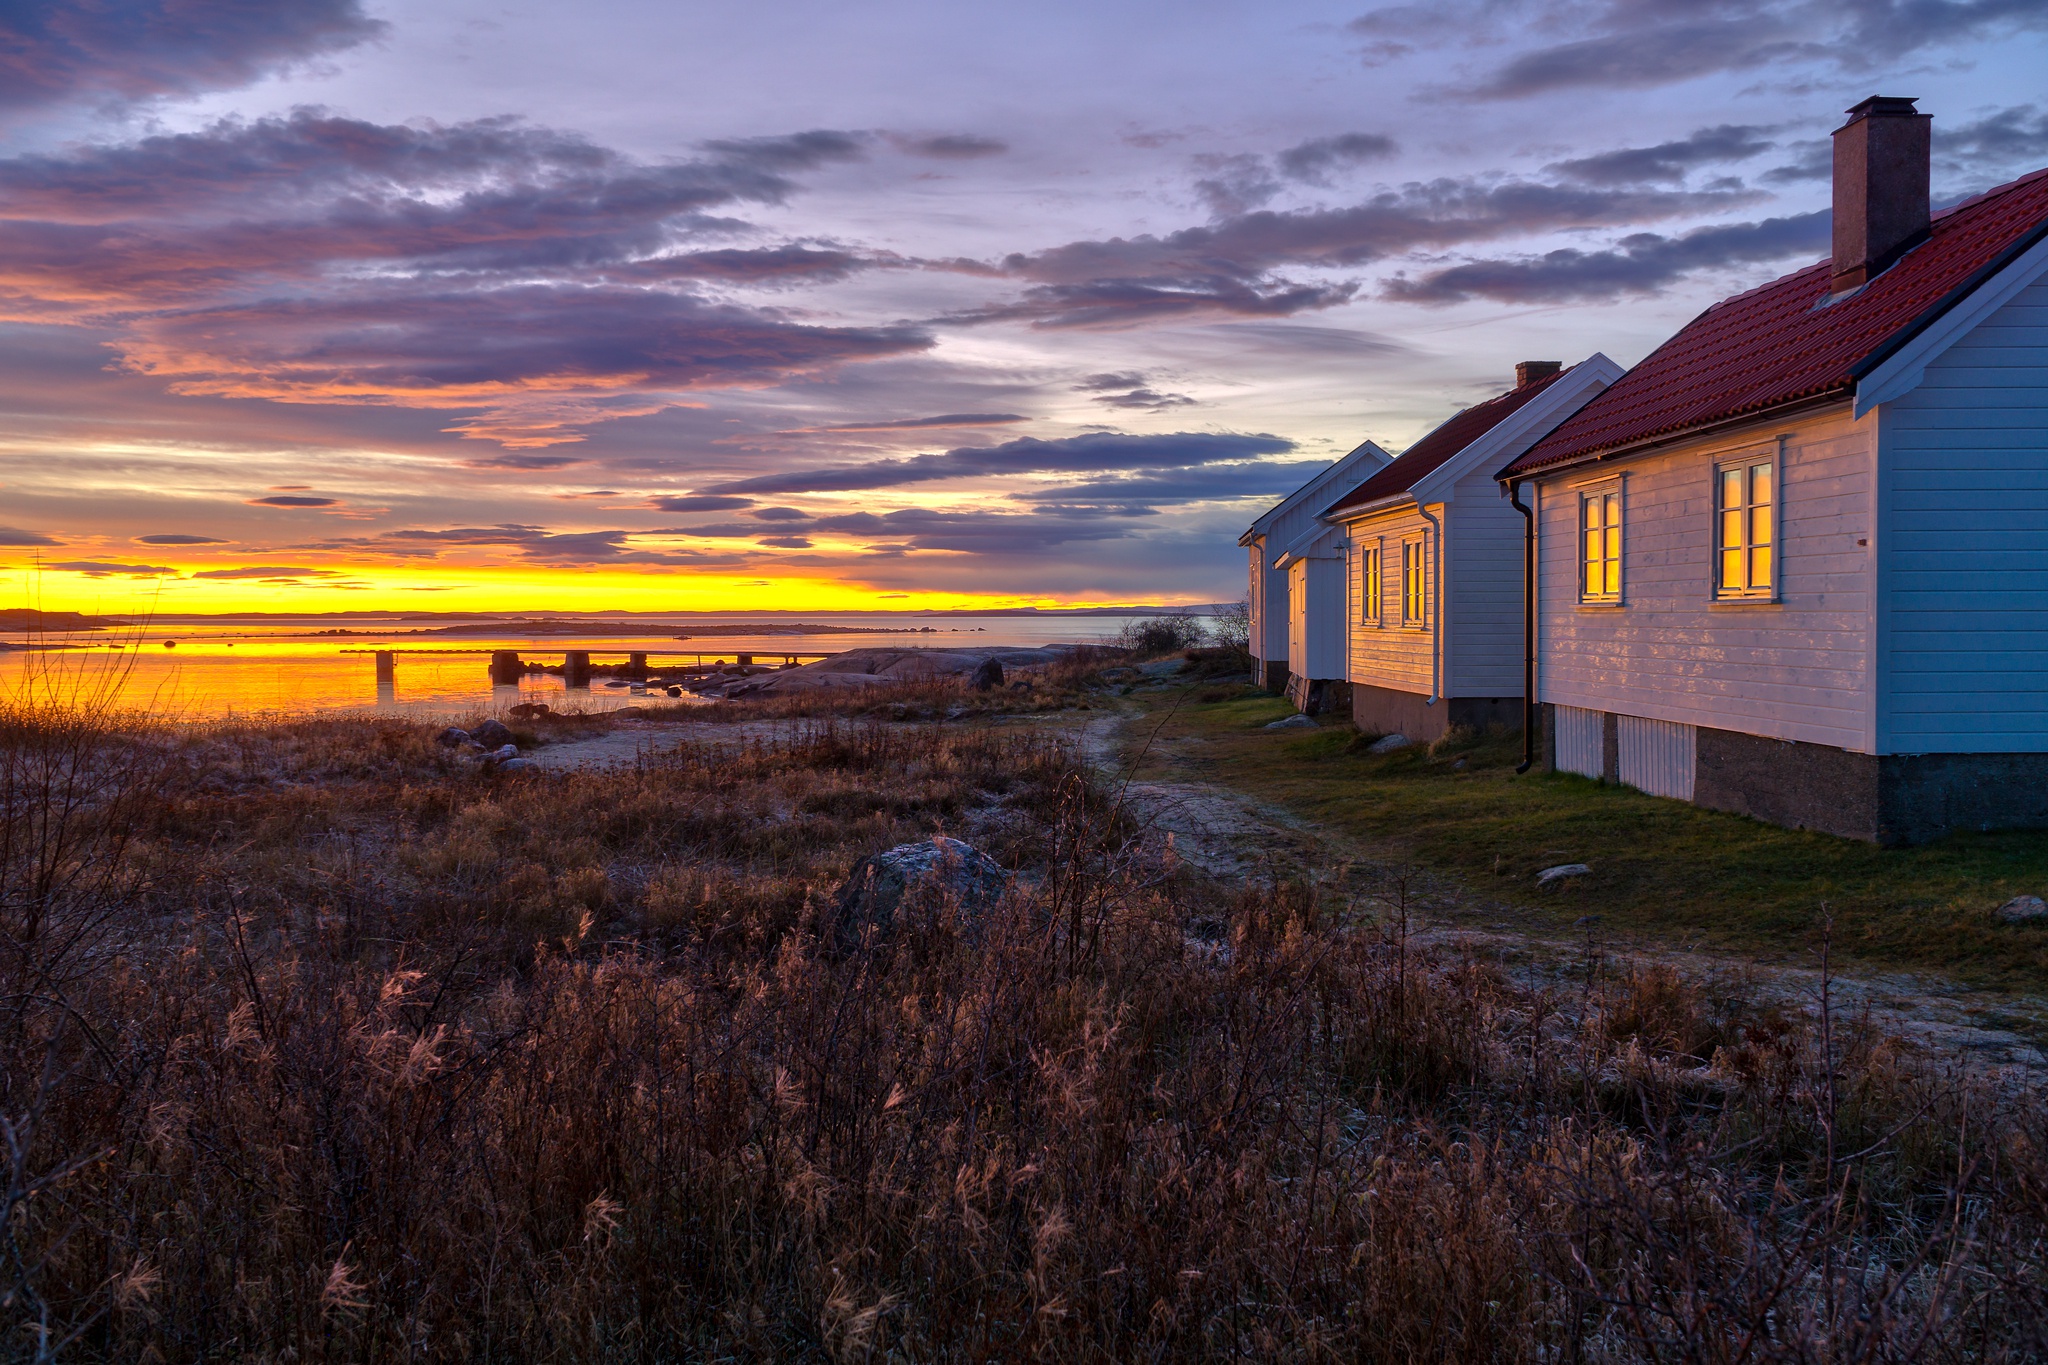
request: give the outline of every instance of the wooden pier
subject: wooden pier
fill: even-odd
[[[547,649],[544,654],[560,653],[563,661],[558,667],[525,657],[520,650],[477,648],[375,648],[355,647],[341,649],[342,654],[373,654],[378,684],[394,682],[396,656],[488,656],[488,672],[494,685],[517,685],[526,675],[537,673],[560,673],[567,688],[587,689],[593,676],[601,675],[643,681],[655,674],[699,672],[720,667],[751,667],[773,659],[780,668],[794,667],[805,661],[823,659],[843,651],[775,651],[726,655],[709,651]],[[623,664],[593,663],[593,656],[621,656]],[[649,660],[691,660],[662,665]]]

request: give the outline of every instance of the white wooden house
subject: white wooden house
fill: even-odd
[[[1316,520],[1316,513],[1386,465],[1391,457],[1369,439],[1338,459],[1258,518],[1238,541],[1247,550],[1249,563],[1250,649],[1254,658],[1255,682],[1276,692],[1288,689],[1290,674],[1328,657],[1331,631],[1341,640],[1344,624],[1342,597],[1331,599],[1326,592],[1327,573],[1312,574],[1302,567],[1299,620],[1290,610],[1290,565],[1277,562],[1288,552],[1299,548],[1304,566],[1324,556],[1311,542],[1328,529]],[[1342,678],[1341,669],[1324,677]],[[1341,564],[1336,585],[1342,590]]]
[[[1779,823],[1888,843],[1916,842],[1959,828],[2048,827],[2048,172],[2038,172],[1930,217],[1928,120],[1907,100],[1876,98],[1857,106],[1835,135],[1834,256],[1709,309],[1500,475],[1532,510],[1538,557],[1531,625],[1551,761],[1560,768]]]
[[[1523,711],[1523,519],[1504,498],[1494,475],[1620,377],[1622,367],[1598,353],[1567,369],[1556,362],[1526,362],[1516,367],[1516,387],[1456,414],[1323,511],[1324,539],[1341,547],[1349,604],[1342,670],[1348,682],[1352,716],[1362,729],[1427,741],[1457,726],[1520,725]]]

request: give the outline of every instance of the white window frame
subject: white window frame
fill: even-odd
[[[1573,505],[1575,518],[1573,534],[1574,558],[1578,583],[1578,601],[1583,606],[1619,606],[1625,602],[1628,519],[1625,480],[1617,476],[1576,486],[1577,497]],[[1596,593],[1589,591],[1587,569],[1589,559],[1586,552],[1587,508],[1590,501],[1599,500],[1603,506],[1603,552],[1605,547],[1604,537],[1611,525],[1605,521],[1605,506],[1611,498],[1615,518],[1610,528],[1616,532],[1612,583]],[[1603,554],[1603,565],[1608,562]]]
[[[1384,574],[1383,541],[1377,538],[1357,545],[1360,558],[1360,624],[1373,627],[1384,627]]]
[[[1409,629],[1424,630],[1428,628],[1429,591],[1426,534],[1417,534],[1401,539],[1401,576],[1399,584],[1401,607],[1401,627]],[[1411,565],[1416,579],[1415,591],[1411,595],[1409,581]],[[1410,614],[1411,599],[1418,609]]]
[[[1781,436],[1773,446],[1754,446],[1713,460],[1710,467],[1708,585],[1711,601],[1735,603],[1775,603],[1782,600],[1784,572],[1783,522],[1785,453],[1786,439]],[[1733,590],[1723,585],[1721,572],[1723,507],[1721,503],[1723,472],[1733,469],[1743,470],[1745,498],[1752,496],[1748,472],[1761,464],[1771,468],[1772,500],[1770,505],[1771,567],[1769,584],[1760,589],[1746,584]],[[1754,503],[1744,502],[1745,524],[1744,562],[1745,580],[1751,567],[1748,514]]]

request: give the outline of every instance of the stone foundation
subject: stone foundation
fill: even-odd
[[[1312,679],[1290,674],[1287,678],[1284,691],[1286,696],[1302,713],[1312,716],[1324,714],[1344,715],[1351,712],[1353,705],[1353,686],[1348,681],[1329,679]]]
[[[1417,742],[1435,741],[1454,725],[1480,731],[1495,723],[1516,731],[1521,727],[1522,698],[1441,698],[1433,707],[1422,694],[1367,684],[1351,683],[1351,717],[1361,730],[1380,734],[1400,733]]]
[[[2048,829],[2048,753],[1867,755],[1828,746],[1701,727],[1696,728],[1693,804],[1743,815],[1783,827],[1809,830],[1890,846],[1916,845],[1968,830]],[[1617,715],[1607,712],[1603,723],[1605,780],[1618,782]],[[1553,707],[1540,706],[1542,766],[1555,769]]]

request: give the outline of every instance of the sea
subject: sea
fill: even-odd
[[[172,618],[65,634],[0,634],[0,688],[0,698],[80,699],[176,722],[255,720],[338,713],[458,720],[499,711],[517,702],[544,702],[558,710],[600,711],[645,701],[645,696],[596,678],[588,689],[566,689],[560,675],[530,674],[517,685],[492,685],[487,668],[492,651],[515,649],[523,660],[560,665],[566,650],[588,651],[594,664],[623,663],[628,652],[647,652],[651,668],[751,657],[759,663],[808,662],[823,655],[861,647],[1034,646],[1105,643],[1130,619],[1123,615],[994,615],[805,613],[786,621],[758,615],[727,618],[551,615],[536,626],[534,618],[451,617],[380,620],[305,618]],[[393,653],[392,677],[379,681],[374,656],[385,649]],[[830,625],[831,634],[784,634],[798,625]],[[773,625],[773,633],[734,631],[749,625]]]

